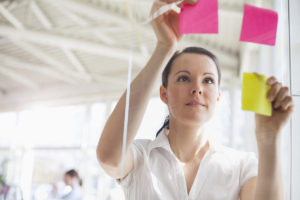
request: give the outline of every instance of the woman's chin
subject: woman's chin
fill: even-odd
[[[195,127],[195,126],[200,127],[207,123],[210,120],[206,117],[202,116],[192,116],[188,117],[182,120],[183,121],[188,125]]]

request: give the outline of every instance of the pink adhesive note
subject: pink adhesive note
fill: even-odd
[[[179,30],[181,35],[185,34],[202,33],[218,33],[218,0],[198,0],[198,1],[195,5],[191,5],[184,3],[183,6],[185,6],[181,9],[179,25]]]
[[[260,8],[253,6],[245,4],[244,7],[244,12],[242,28],[241,32],[240,41],[243,41],[256,43],[270,45],[274,46],[276,41],[276,37],[278,20],[278,16],[277,12],[267,9]]]

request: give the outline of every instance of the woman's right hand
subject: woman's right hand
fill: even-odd
[[[156,35],[158,45],[162,45],[168,48],[174,48],[181,38],[181,36],[179,33],[179,14],[174,11],[175,10],[171,10],[161,15],[152,21],[151,23]],[[154,1],[151,11],[151,16],[161,7],[167,4],[172,3],[177,1],[179,0],[162,0],[158,1]],[[185,0],[185,2],[190,4],[194,4],[198,1],[194,0]]]

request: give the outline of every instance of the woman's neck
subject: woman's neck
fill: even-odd
[[[182,162],[186,163],[192,160],[205,151],[209,148],[209,143],[204,133],[206,128],[203,125],[201,128],[197,127],[193,127],[181,125],[175,124],[177,125],[170,124],[170,130],[168,136],[169,142],[172,150],[178,159]]]

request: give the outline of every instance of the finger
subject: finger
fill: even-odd
[[[193,5],[197,3],[197,0],[185,0],[183,1],[189,4]]]
[[[286,96],[284,100],[282,101],[280,107],[281,105],[282,110],[285,111],[289,109],[294,106],[293,100],[291,96]]]
[[[166,5],[166,3],[161,1],[154,1],[154,2],[151,9],[150,16],[151,16],[161,7],[165,5]]]
[[[150,13],[150,17],[157,9],[158,5],[157,6],[158,2],[156,0],[152,5]]]
[[[273,84],[272,84],[271,88],[268,94],[268,98],[270,102],[273,102],[275,99],[282,86],[282,84],[278,82],[277,82]]]
[[[169,23],[177,38],[180,38],[181,36],[179,32],[179,14],[176,12],[172,10],[170,11],[170,15],[172,15],[172,18],[169,19],[173,19],[169,21]]]
[[[189,4],[193,5],[197,3],[197,0],[184,0],[184,2]],[[166,3],[172,3],[177,2],[180,0],[159,0]]]
[[[281,87],[281,88],[277,95],[275,99],[274,108],[276,109],[280,106],[282,102],[289,94],[289,88],[287,87]]]
[[[271,86],[272,85],[277,82],[277,79],[273,76],[272,76],[268,78],[267,83],[267,84]]]
[[[168,4],[171,3],[173,3],[178,1],[180,0],[159,0],[161,1]]]
[[[183,4],[181,3],[176,5],[178,6],[176,7],[183,8]]]

